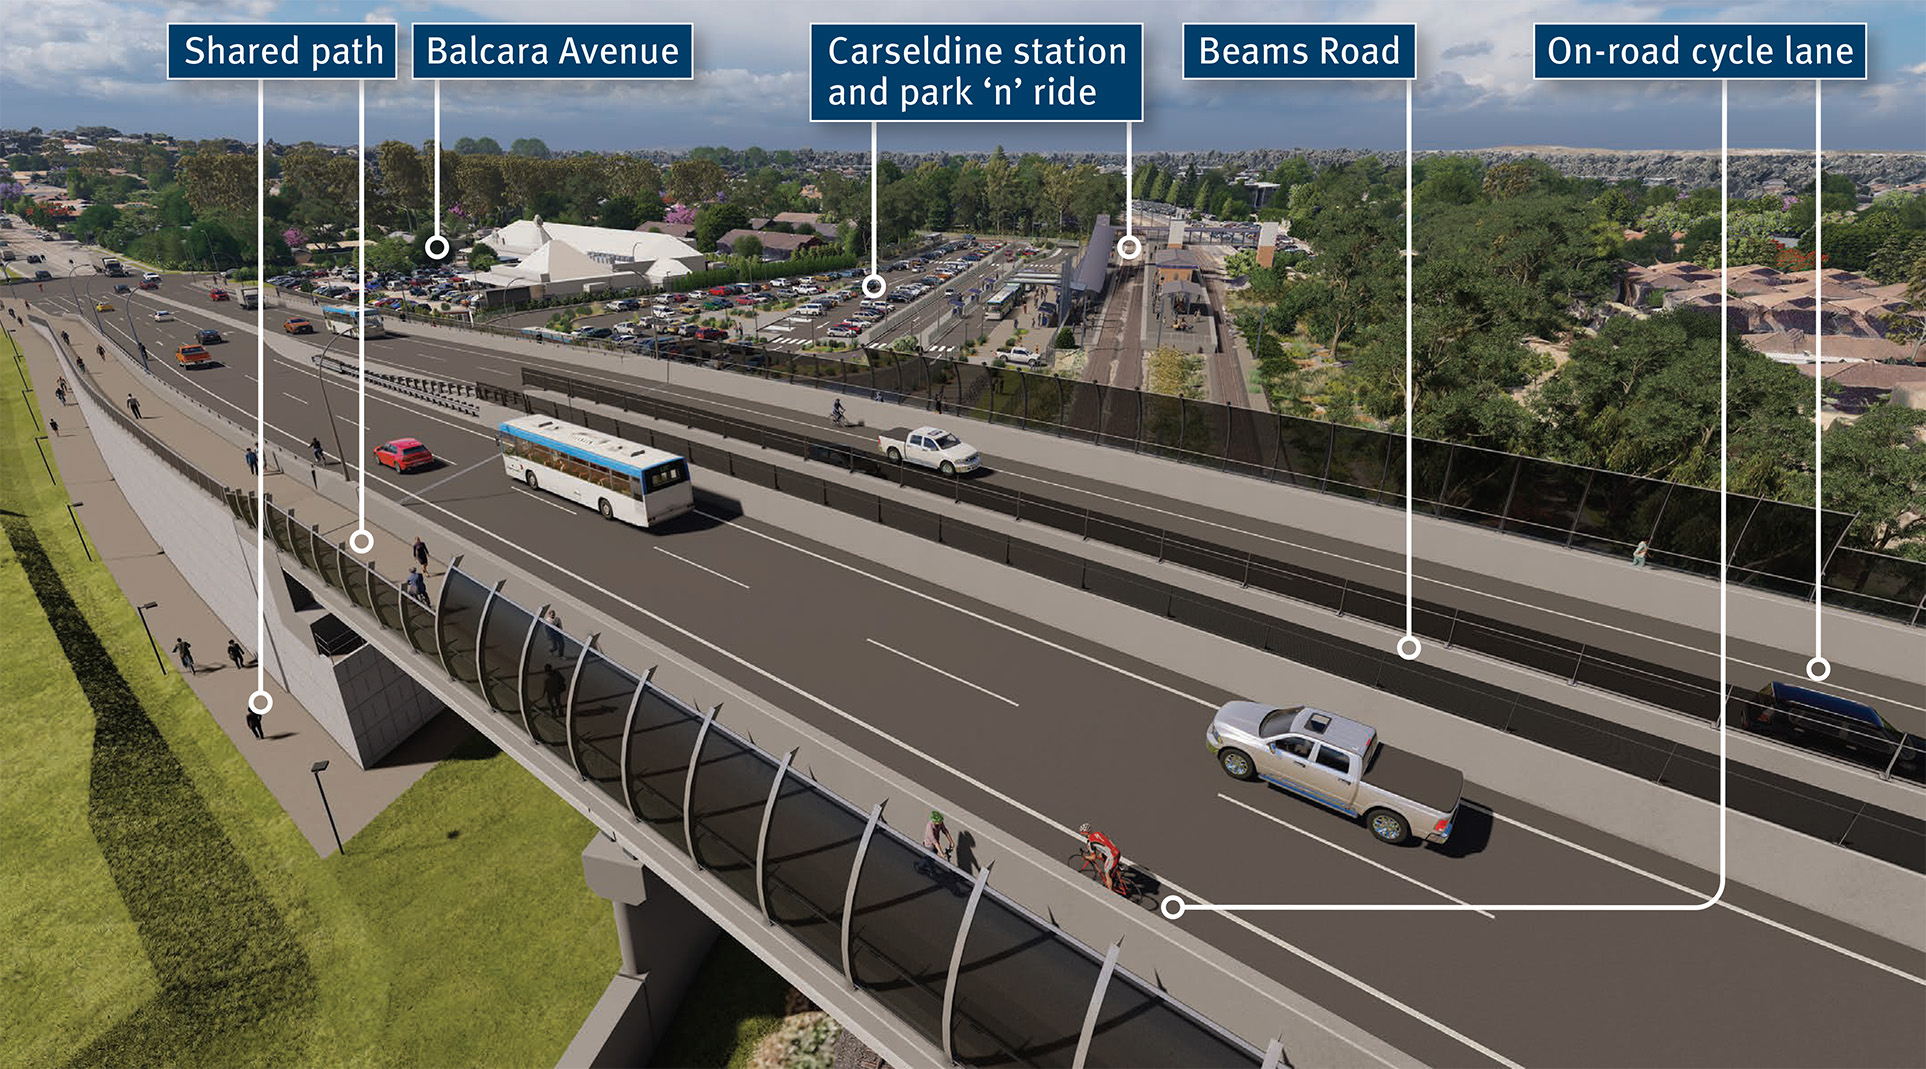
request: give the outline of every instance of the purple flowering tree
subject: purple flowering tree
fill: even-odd
[[[696,213],[694,209],[681,203],[677,203],[672,205],[665,215],[665,222],[673,224],[690,224],[694,222]]]
[[[307,235],[300,229],[296,227],[290,227],[282,233],[283,239],[290,249],[298,249],[307,244]]]

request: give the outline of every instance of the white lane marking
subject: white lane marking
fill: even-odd
[[[519,492],[540,502],[570,514],[573,515],[577,514],[580,510],[563,505],[541,492],[527,489],[519,482],[511,482],[511,487]],[[424,499],[420,499],[418,494],[403,490],[410,496],[422,500],[423,504],[433,505]],[[511,541],[507,544],[514,545]],[[503,539],[504,543],[509,540]],[[470,526],[475,526],[471,522]],[[439,506],[432,506],[435,507],[439,509]]]
[[[1429,885],[1362,854],[1312,833],[1274,815],[1263,811],[1247,803],[1218,792],[1217,797],[1271,822],[1278,824],[1399,879],[1430,892],[1490,919],[1495,919],[1494,915],[1435,887]]]
[[[1034,809],[916,748],[877,727],[863,721],[803,689],[682,628],[591,581],[550,561],[510,540],[480,526],[385,479],[378,479],[384,484],[461,523],[525,554],[530,557],[681,634],[792,691],[852,724],[857,726],[937,767],[1032,818],[1072,838],[1077,838],[1069,826],[1060,824]],[[730,524],[733,528],[776,543],[831,564],[867,576],[875,581],[1007,631],[1029,638],[1039,643],[1171,694],[1214,709],[1217,704],[1184,692],[1049,640],[952,604],[941,599],[869,573],[855,567],[792,544],[742,525]],[[1420,1020],[1482,1051],[1486,1049],[1417,1011],[1383,994],[1253,925],[1235,913],[1224,913],[1222,915],[1293,954],[1368,992]],[[1845,948],[1740,907],[1721,902],[1721,906],[1772,927],[1840,953],[1848,957],[1926,987],[1926,980]],[[1494,818],[1506,821],[1609,863],[1642,875],[1694,896],[1700,893],[1591,849],[1536,829],[1510,818],[1494,814]],[[1208,904],[1204,898],[1179,887],[1171,880],[1159,878],[1194,903]],[[565,507],[538,493],[523,490],[523,492],[542,499],[544,503],[571,513],[579,511]],[[1514,1064],[1492,1053],[1493,1058],[1509,1065]],[[471,428],[462,428],[483,437],[489,436]],[[291,433],[277,427],[277,431],[292,438]],[[239,408],[223,398],[218,398],[231,407]],[[219,396],[199,387],[215,398]],[[520,484],[510,484],[521,491]],[[723,518],[703,513],[713,519]],[[406,407],[391,401],[398,407]]]
[[[507,538],[379,476],[376,481],[517,552],[688,639],[795,694],[851,724],[946,773],[1066,837],[1079,841],[1083,838],[1062,823],[854,715],[727,649],[698,635],[579,574]],[[1384,1065],[1392,1065],[1324,1022],[1282,1001],[1244,977],[1238,968],[1225,968],[1219,958],[1198,953],[1194,948],[1170,938],[1161,925],[1150,930],[1178,951],[1209,964],[1254,993],[1287,1010]],[[1247,927],[1289,952],[1463,1042],[1470,1043],[1455,1032],[1313,956],[1253,926],[1236,915],[1227,915],[1232,922]],[[760,707],[727,682],[686,661],[683,667],[751,706]],[[1073,874],[1053,867],[1048,871],[1065,885],[1074,882]],[[1201,901],[1199,897],[1165,879],[1165,883],[1191,899]]]
[[[740,587],[745,590],[750,589],[749,585],[723,573],[661,547],[657,546],[658,551],[686,564],[699,569]]]
[[[874,639],[868,638],[869,643],[929,670],[1005,703],[1013,707],[1020,707],[1019,703],[975,683],[944,670]]]
[[[1511,1069],[1525,1069],[1525,1067],[1389,994],[1329,964],[1233,912],[1218,912],[1221,916],[1263,940],[1347,983],[1393,1008]],[[1204,902],[1194,894],[1159,876],[1161,884],[1176,890],[1188,900]]]
[[[281,395],[304,405],[309,405],[311,402],[294,394],[283,391]]]
[[[842,569],[856,573],[888,587],[946,608],[959,614],[1030,640],[1204,707],[1216,710],[1220,704],[1188,693],[1022,629],[962,607],[938,597],[912,588],[765,533],[698,509],[702,515],[741,531]]]
[[[1005,471],[1004,475],[1159,514],[1184,519],[1198,524],[1245,535],[1379,571],[1397,573],[1397,569],[1245,528],[1194,516],[1068,484],[1059,483],[1033,475]],[[1686,652],[1709,654],[1716,652],[1606,622],[1437,579],[1428,579],[1433,585],[1502,603],[1545,613],[1569,620],[1640,638],[1655,640]],[[632,378],[599,375],[585,367],[567,367],[566,372],[577,377],[664,396],[680,403],[691,403],[690,397]],[[801,427],[815,433],[823,429],[810,421],[704,397],[697,407],[730,410]],[[1913,706],[1915,702],[1861,691],[1854,692],[1879,704]],[[1731,657],[1732,663],[1774,672],[1773,666]],[[1644,707],[1619,695],[1602,692],[1603,696],[1627,705]],[[1292,599],[1259,588],[1258,594],[1288,602]],[[543,356],[531,355],[527,359],[541,361]]]
[[[1773,928],[1921,986],[1926,986],[1926,978],[1903,970],[1721,899],[1716,905]],[[1493,818],[1676,890],[1696,896],[1702,893],[1659,875],[1577,843],[1493,811]]]

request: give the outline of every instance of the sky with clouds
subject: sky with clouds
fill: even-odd
[[[866,149],[869,131],[863,124],[811,124],[807,118],[808,28],[810,21],[1140,21],[1146,25],[1146,118],[1134,135],[1139,152],[1306,147],[1398,148],[1404,139],[1403,86],[1396,83],[1184,83],[1179,76],[1182,21],[1415,22],[1419,45],[1413,135],[1420,150],[1535,145],[1636,149],[1716,150],[1720,142],[1717,83],[1534,83],[1530,63],[1532,22],[1865,22],[1869,39],[1869,79],[1826,85],[1823,125],[1827,148],[1926,152],[1926,4],[1915,0],[1735,0],[1721,4],[1582,0],[1216,0],[1208,5],[1172,0],[977,0],[973,3],[859,0],[824,6],[784,0],[711,0],[681,4],[604,0],[451,0],[412,7],[370,0],[32,0],[9,4],[0,47],[0,128],[103,126],[200,138],[231,135],[251,142],[256,125],[254,84],[165,82],[165,24],[170,21],[390,21],[402,24],[402,72],[397,82],[367,84],[367,139],[427,140],[433,132],[431,84],[407,77],[408,24],[414,21],[687,21],[695,23],[696,78],[690,83],[452,82],[443,84],[443,136],[541,137],[553,149],[684,148],[699,145]],[[884,126],[884,149],[1122,151],[1118,124],[905,124]],[[1734,83],[1730,92],[1732,148],[1810,148],[1813,142],[1812,83]],[[358,120],[353,84],[268,83],[266,126],[272,140],[353,144]]]

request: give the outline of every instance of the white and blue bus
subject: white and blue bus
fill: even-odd
[[[546,416],[533,415],[502,422],[498,428],[498,441],[508,477],[522,481],[529,489],[546,491],[598,510],[603,517],[647,528],[693,510],[694,496],[687,460],[679,456]]]
[[[358,324],[364,329],[366,338],[380,337],[386,334],[385,326],[382,316],[373,310],[364,311],[355,307],[323,307],[322,316],[330,333],[356,336]]]
[[[1020,302],[1024,291],[1023,285],[1019,283],[1005,284],[996,295],[990,298],[986,305],[986,320],[1004,320]]]

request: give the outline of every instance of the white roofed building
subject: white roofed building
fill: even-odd
[[[662,285],[669,279],[705,268],[705,255],[678,238],[659,233],[547,222],[538,217],[512,223],[482,238],[502,259],[519,261],[501,264],[472,276],[492,288],[519,292],[510,300]]]

